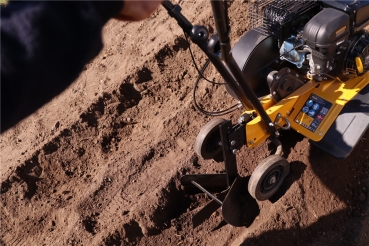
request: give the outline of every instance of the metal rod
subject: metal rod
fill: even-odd
[[[245,109],[254,109],[243,90],[240,88],[235,79],[228,69],[224,64],[219,58],[219,57],[209,51],[207,47],[209,42],[195,42],[198,46],[208,57],[216,69],[227,83],[231,89],[236,95],[242,104]],[[167,10],[169,15],[175,19],[176,19],[178,24],[183,30],[187,35],[191,37],[191,33],[193,26],[180,12],[181,8],[178,4],[174,5],[168,0],[164,0],[162,4],[165,9]]]
[[[211,0],[211,2],[214,18],[216,28],[218,36],[220,43],[221,50],[223,58],[226,62],[230,59],[231,54],[230,53],[231,48],[229,34],[230,28],[228,23],[227,22],[226,14],[224,6],[225,3],[223,1],[215,0]]]
[[[283,151],[281,142],[274,136],[269,137],[269,139],[275,144],[276,148],[276,152],[273,154],[278,155],[282,155],[282,151]]]
[[[238,174],[237,166],[236,155],[231,152],[230,149],[228,138],[228,132],[229,130],[232,126],[232,122],[229,120],[220,125],[219,128],[220,132],[223,151],[223,154],[225,167],[228,187],[231,187]]]
[[[210,193],[204,188],[200,185],[194,181],[192,181],[190,182],[194,185],[209,196],[210,197],[220,205],[222,206],[223,203],[220,200]]]
[[[173,5],[170,1],[171,0],[163,0],[162,5],[167,11],[170,16],[177,20],[178,25],[180,26],[187,35],[190,35],[192,30],[193,26],[188,20],[185,16],[180,13],[181,9],[181,7],[177,4]]]
[[[220,43],[223,58],[227,66],[235,78],[237,84],[240,88],[246,95],[246,97],[251,103],[260,116],[263,121],[266,125],[271,135],[274,135],[276,130],[274,124],[264,109],[258,98],[247,81],[243,73],[236,63],[231,53],[231,48],[229,38],[229,23],[227,23],[227,20],[223,1],[215,0],[211,0],[211,3],[216,27]]]

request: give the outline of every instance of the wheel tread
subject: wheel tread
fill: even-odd
[[[279,155],[271,155],[263,160],[256,168],[252,174],[249,181],[248,186],[248,190],[252,197],[260,201],[266,200],[275,194],[283,182],[284,178],[288,175],[290,168],[288,161],[283,157]],[[283,172],[283,176],[276,182],[278,182],[275,187],[273,187],[272,191],[265,194],[261,194],[260,187],[264,179],[270,171],[274,169],[277,165],[282,165],[284,168]]]

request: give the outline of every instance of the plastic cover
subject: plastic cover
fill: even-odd
[[[316,49],[317,48],[323,49],[325,48],[329,49],[331,45],[337,41],[344,36],[348,36],[349,32],[349,16],[345,13],[341,11],[335,9],[329,8],[325,8],[315,16],[305,25],[303,33],[303,38],[309,47]],[[325,53],[322,49],[321,53]]]

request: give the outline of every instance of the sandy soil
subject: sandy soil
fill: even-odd
[[[281,138],[284,145],[284,155],[291,164],[291,171],[278,195],[271,201],[257,202],[258,215],[249,227],[232,227],[223,221],[218,210],[198,228],[192,229],[191,218],[209,199],[203,194],[189,194],[179,185],[179,177],[189,173],[214,173],[224,171],[224,164],[198,158],[194,154],[193,145],[199,129],[211,119],[198,112],[192,104],[192,90],[197,74],[188,51],[188,45],[175,21],[161,7],[150,19],[137,23],[109,22],[103,32],[105,47],[96,59],[86,66],[79,79],[62,94],[12,129],[1,135],[1,220],[0,245],[285,245],[369,245],[369,206],[368,202],[369,178],[369,131],[365,134],[349,158],[337,160],[310,145],[307,139],[294,132],[283,132]],[[219,110],[235,103],[222,86],[201,83],[198,95],[203,106],[211,110]],[[273,152],[266,141],[255,149],[243,148],[238,155],[239,174],[247,178],[260,161]],[[193,23],[206,25],[212,33],[214,27],[209,4],[205,1],[181,1],[182,13]],[[246,16],[247,5],[236,1],[231,6],[232,40],[236,41],[247,29]],[[193,44],[192,47],[199,65],[204,64],[205,58]],[[239,110],[224,117],[235,121],[243,111]],[[209,78],[220,78],[211,67],[207,74]]]

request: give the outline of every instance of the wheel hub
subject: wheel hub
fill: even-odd
[[[252,197],[260,201],[262,201],[271,198],[277,191],[280,187],[284,179],[289,172],[289,164],[285,158],[279,155],[271,155],[263,160],[257,167],[251,176],[248,185],[248,190]]]
[[[262,189],[263,192],[267,192],[271,190],[276,184],[281,176],[282,172],[281,173],[280,167],[276,167],[275,169],[271,170],[267,176],[265,178],[263,182]]]
[[[277,181],[276,176],[274,176],[270,178],[269,183],[269,184],[273,185],[276,181],[276,179]]]

